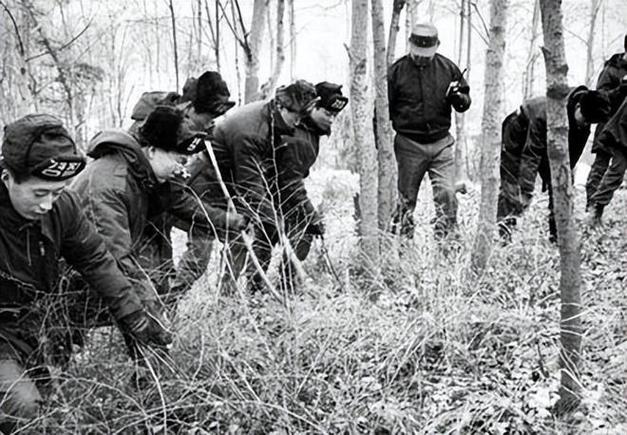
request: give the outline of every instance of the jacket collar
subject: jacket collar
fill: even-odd
[[[111,154],[118,154],[122,156],[128,164],[132,175],[139,180],[144,189],[151,190],[158,184],[157,179],[147,158],[142,150],[142,146],[147,146],[149,145],[138,132],[129,133],[122,130],[109,130],[98,133],[95,137],[90,145],[88,155],[95,159]]]

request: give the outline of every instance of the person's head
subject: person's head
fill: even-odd
[[[310,83],[304,80],[298,80],[291,84],[286,86],[281,86],[276,89],[274,101],[281,117],[288,127],[292,128],[299,123],[302,118],[310,114],[311,110],[317,101],[316,88]]]
[[[600,92],[593,90],[587,90],[582,92],[575,106],[573,115],[576,122],[580,125],[587,125],[606,121],[609,117],[611,112],[611,107],[610,102],[606,95]]]
[[[31,114],[5,126],[2,147],[2,159],[0,163],[3,170],[1,177],[8,191],[11,202],[18,214],[27,219],[35,219],[47,213],[61,194],[71,178],[80,172],[85,166],[85,159],[78,150],[74,142],[60,120],[52,115],[42,114]]]
[[[326,82],[321,82],[315,85],[317,95],[319,99],[310,113],[309,117],[318,128],[328,134],[330,133],[333,122],[338,115],[348,103],[348,98],[342,95],[342,85]]]
[[[194,128],[199,131],[206,131],[210,129],[216,118],[220,117],[235,105],[235,102],[229,100],[230,92],[226,83],[218,72],[212,71],[207,71],[201,75],[198,79],[192,78],[188,79],[183,88],[183,95],[180,102],[192,102],[185,116],[190,119]]]
[[[418,23],[412,28],[412,32],[409,38],[409,53],[413,60],[419,65],[425,65],[429,63],[436,53],[440,43],[437,29],[432,23]]]
[[[204,146],[205,133],[194,129],[192,121],[184,116],[183,112],[171,106],[157,106],[151,113],[139,129],[139,133],[142,138],[143,151],[159,183],[163,183],[181,173],[187,156],[194,154],[202,150]]]

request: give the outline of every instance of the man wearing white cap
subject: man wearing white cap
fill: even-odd
[[[459,69],[452,61],[436,52],[440,43],[437,30],[432,24],[422,23],[414,26],[409,40],[410,52],[396,61],[388,70],[388,88],[390,117],[396,134],[394,144],[398,167],[399,203],[393,219],[396,226],[400,224],[400,233],[409,238],[413,238],[414,228],[413,214],[421,181],[427,171],[431,180],[436,210],[435,237],[442,240],[456,225],[457,203],[454,186],[454,140],[449,131],[451,124],[451,106],[458,112],[465,112],[470,106],[469,86]]]

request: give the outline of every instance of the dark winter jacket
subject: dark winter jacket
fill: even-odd
[[[283,213],[287,215],[296,208],[300,208],[306,216],[310,216],[315,210],[306,190],[304,179],[308,177],[311,168],[317,159],[319,152],[319,144],[321,136],[329,134],[321,129],[309,118],[305,118],[295,129],[293,136],[286,138],[282,146],[277,149],[277,156],[278,184],[280,195],[280,203],[283,209]]]
[[[550,172],[547,148],[547,130],[546,97],[542,96],[527,100],[522,104],[517,113],[520,126],[526,126],[527,133],[523,143],[504,145],[508,150],[518,150],[521,154],[518,181],[522,192],[532,193],[534,189],[536,177],[539,172],[546,189],[550,187]],[[590,133],[590,126],[577,124],[574,117],[575,106],[582,92],[588,89],[584,85],[571,90],[567,99],[568,131],[568,143],[571,168],[574,168],[582,153]]]
[[[169,182],[159,184],[136,138],[122,130],[110,130],[98,133],[90,144],[88,155],[94,159],[74,181],[72,187],[78,194],[88,217],[96,226],[101,235],[105,238],[108,248],[118,260],[127,276],[139,285],[142,299],[150,300],[156,297],[143,269],[136,258],[143,233],[149,218],[168,211],[182,221],[206,228],[211,227],[212,222],[207,221],[204,211],[200,208],[197,201],[185,191],[182,185]],[[220,219],[224,214],[219,210],[214,210],[219,216],[209,215],[210,221]]]
[[[617,53],[612,56],[605,64],[598,78],[596,86],[597,90],[605,92],[610,101],[611,107],[611,114],[615,113],[625,98],[625,89],[620,87],[622,78],[627,74],[627,61],[623,59],[623,53]],[[596,128],[594,141],[592,147],[592,153],[604,147],[598,139],[600,134],[603,130],[605,123],[599,123]]]
[[[267,173],[274,163],[276,148],[280,145],[282,136],[292,134],[293,130],[284,123],[275,106],[273,101],[268,102],[254,102],[235,109],[219,124],[215,127],[212,145],[221,174],[232,195],[237,195],[246,204],[240,211],[250,216],[250,208],[257,213],[262,220],[266,221],[274,216],[271,199],[271,193]]]
[[[26,220],[17,213],[11,204],[6,186],[0,182],[0,338],[10,342],[25,355],[36,348],[44,315],[51,314],[37,312],[37,302],[47,295],[57,292],[60,275],[59,261],[61,257],[78,271],[94,290],[107,301],[114,316],[118,319],[140,310],[142,306],[130,283],[119,270],[114,258],[105,247],[104,241],[83,213],[76,194],[65,190],[54,204],[52,210],[37,221]]]
[[[606,149],[610,150],[614,148],[621,150],[623,153],[627,153],[627,99],[625,99],[614,115],[610,119],[606,124],[598,139],[602,146]]]
[[[427,66],[418,67],[409,55],[402,57],[391,66],[388,72],[388,91],[390,118],[396,132],[418,142],[427,144],[435,142],[447,136],[451,125],[451,102],[457,112],[465,112],[472,102],[467,92],[462,94],[456,99],[452,100],[446,98],[447,91],[451,82],[458,81],[463,88],[468,86],[459,69],[452,61],[437,53]]]

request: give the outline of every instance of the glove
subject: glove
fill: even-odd
[[[172,343],[172,335],[152,316],[142,309],[123,317],[119,322],[123,330],[127,332],[136,340],[141,343],[161,347],[165,347]]]
[[[310,218],[310,222],[307,228],[307,233],[316,236],[323,236],[325,232],[325,227],[323,219],[317,211],[314,211]]]

